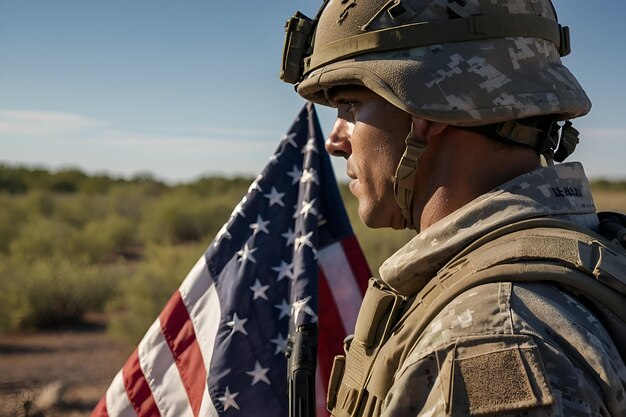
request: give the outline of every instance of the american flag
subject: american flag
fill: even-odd
[[[342,341],[353,329],[370,273],[367,264],[350,226],[323,141],[320,125],[313,105],[307,104],[296,119],[262,173],[255,179],[227,222],[189,273],[118,374],[92,413],[92,417],[161,416],[287,416],[287,360],[285,356],[290,325],[307,323],[318,325],[317,416],[327,415],[324,397],[334,355],[342,353]]]

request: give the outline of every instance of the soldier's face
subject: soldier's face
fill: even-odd
[[[375,228],[384,227],[403,228],[404,223],[401,211],[394,198],[393,187],[396,168],[405,148],[404,141],[411,125],[411,115],[392,105],[369,89],[353,86],[341,86],[329,90],[329,96],[338,113],[333,129],[326,141],[326,149],[332,155],[347,158],[347,174],[352,180],[349,186],[352,193],[357,197],[359,204],[359,216],[365,225]]]

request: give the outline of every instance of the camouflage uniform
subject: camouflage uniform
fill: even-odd
[[[380,270],[383,285],[370,287],[371,303],[364,302],[348,357],[337,358],[328,401],[335,415],[400,416],[483,415],[625,416],[626,410],[626,369],[617,347],[603,326],[584,304],[560,289],[547,283],[523,283],[502,277],[502,282],[480,285],[459,295],[443,309],[420,335],[425,319],[411,316],[417,323],[402,320],[393,327],[397,299],[413,297],[422,289],[437,283],[438,270],[487,232],[527,219],[544,217],[571,221],[595,232],[599,225],[589,187],[579,163],[546,167],[519,177],[483,195],[423,231],[385,263]],[[569,29],[558,24],[551,0],[326,0],[315,20],[296,14],[287,24],[281,78],[296,85],[298,94],[311,101],[329,106],[329,88],[354,84],[367,88],[400,109],[416,117],[476,131],[497,140],[532,147],[548,161],[562,161],[576,148],[578,133],[567,120],[587,114],[592,106],[583,89],[559,58],[569,53]],[[395,178],[394,195],[408,226],[413,226],[413,191],[420,155],[427,149],[413,135],[411,126]],[[392,314],[382,310],[389,296]],[[556,121],[565,121],[559,136]]]
[[[621,416],[626,408],[626,368],[615,345],[602,325],[587,308],[573,297],[551,284],[502,282],[479,286],[460,295],[438,314],[414,345],[411,352],[399,369],[388,371],[394,374],[394,382],[382,405],[382,416],[498,415],[505,416]],[[422,232],[384,263],[380,270],[382,280],[400,294],[411,295],[419,291],[444,264],[468,244],[493,229],[528,218],[551,216],[575,222],[593,230],[597,228],[598,222],[588,184],[580,164],[569,163],[540,169],[521,176],[478,198]],[[520,390],[520,385],[535,386],[534,390]],[[522,352],[522,361],[512,351]]]

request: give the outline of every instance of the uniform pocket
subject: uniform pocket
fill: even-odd
[[[522,335],[509,335],[463,339],[458,341],[454,348],[454,358],[449,377],[451,398],[448,402],[450,415],[463,415],[478,416],[487,414],[517,411],[552,405],[554,401],[538,349],[531,337]]]

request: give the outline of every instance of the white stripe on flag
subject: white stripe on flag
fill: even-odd
[[[209,273],[205,258],[202,255],[187,276],[179,289],[182,299],[189,313],[206,369],[208,378],[213,351],[221,317],[221,310],[218,295],[213,281]],[[208,394],[208,389],[205,389],[199,416],[218,416],[217,412]]]
[[[109,417],[136,417],[136,413],[129,400],[124,386],[123,377],[123,370],[121,369],[115,376],[106,392],[106,404],[107,412]]]
[[[160,321],[157,319],[150,328],[138,346],[139,363],[152,392],[153,397],[161,415],[165,417],[193,417],[187,394],[169,346],[161,331]]]
[[[199,417],[219,417],[217,411],[214,406],[212,402],[207,388],[204,390],[201,407],[199,413]]]
[[[336,305],[339,311],[344,328],[347,334],[353,333],[354,328],[362,300],[361,292],[344,251],[341,242],[337,242],[320,250],[318,260],[323,272],[326,277],[332,277],[332,286],[329,281],[329,286]]]

